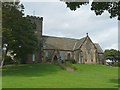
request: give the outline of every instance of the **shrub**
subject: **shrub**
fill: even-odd
[[[65,64],[67,64],[71,63],[69,59],[66,59],[65,62]]]
[[[66,63],[70,64],[69,63],[75,64],[76,63],[75,59],[66,59],[65,62]]]
[[[12,61],[11,57],[7,56],[5,58],[4,65],[5,65],[13,63],[13,59]]]
[[[72,59],[70,60],[72,64],[75,64],[76,63],[75,59]]]
[[[120,62],[114,62],[116,63],[112,64],[112,66],[119,67],[120,67]]]

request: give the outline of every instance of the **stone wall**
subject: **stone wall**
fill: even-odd
[[[44,58],[45,62],[53,62],[54,61],[54,57],[57,56],[57,59],[60,61],[61,60],[65,61],[64,60],[73,58],[73,54],[72,51],[68,51],[60,50],[44,50]],[[70,57],[67,56],[71,55],[70,56]]]

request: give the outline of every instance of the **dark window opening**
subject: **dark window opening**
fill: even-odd
[[[67,59],[70,59],[70,53],[67,54]]]
[[[91,59],[91,62],[93,62],[93,59]]]
[[[53,63],[56,64],[58,63],[58,57],[55,55],[53,59]]]

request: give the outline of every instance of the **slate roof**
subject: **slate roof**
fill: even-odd
[[[69,38],[59,37],[47,36],[43,36],[43,43],[44,49],[51,49],[66,50],[74,50],[79,49],[82,44],[84,41],[86,37],[84,37],[80,39],[75,39]],[[95,43],[95,45],[97,49],[98,53],[103,53],[103,51],[98,43]]]
[[[103,51],[99,44],[98,43],[94,43],[95,47],[96,46],[98,54],[99,53],[103,53]]]
[[[68,50],[73,50],[73,48],[75,44],[75,43],[79,41],[79,39],[77,39],[65,38],[59,37],[45,36],[43,36],[43,45],[45,49],[55,49]]]
[[[84,41],[86,37],[79,39],[76,43],[74,50],[79,49],[82,44]]]

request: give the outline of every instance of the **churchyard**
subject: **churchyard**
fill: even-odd
[[[2,70],[3,71],[2,82],[2,87],[5,88],[117,88],[118,86],[118,68],[114,67],[107,66],[103,65],[93,64],[73,64],[74,68],[75,66],[77,70],[76,70],[72,72],[67,71],[63,69],[57,65],[51,64],[22,64],[20,65],[12,65],[4,66]]]

